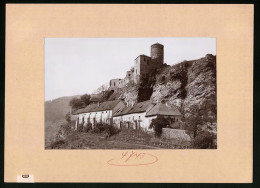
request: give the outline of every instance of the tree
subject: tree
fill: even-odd
[[[156,81],[156,78],[157,70],[152,70],[149,74],[145,75],[143,75],[140,77],[140,81],[138,85],[137,83],[138,93],[137,102],[141,102],[147,100],[149,100],[153,93],[153,87]]]
[[[70,102],[69,104],[72,108],[73,110],[77,109],[82,108],[84,107],[84,103],[81,99],[77,98],[73,98]]]
[[[202,149],[215,148],[213,144],[214,135],[206,131],[204,131],[202,132],[196,136],[196,137],[193,142],[193,147],[198,149]]]
[[[100,95],[101,100],[103,101],[107,100],[105,99],[107,94],[108,94],[109,85],[108,84],[104,84],[102,85],[93,92],[93,94]]]
[[[80,99],[84,104],[84,106],[86,106],[90,104],[90,100],[91,96],[87,94],[85,94],[81,96]]]
[[[153,119],[151,123],[150,128],[153,128],[154,130],[155,136],[157,137],[161,137],[162,132],[162,128],[168,127],[166,126],[169,125],[169,120],[163,117],[158,117],[154,119]]]
[[[71,113],[69,111],[65,116],[65,120],[70,124],[71,122]]]

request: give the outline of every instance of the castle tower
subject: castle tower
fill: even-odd
[[[156,64],[156,66],[160,66],[163,65],[164,61],[164,46],[161,44],[157,43],[152,45],[151,46],[151,59],[154,64]]]

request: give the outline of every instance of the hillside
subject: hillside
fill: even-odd
[[[63,97],[58,98],[50,101],[45,101],[45,146],[47,147],[54,139],[60,128],[60,125],[64,124],[66,122],[64,118],[66,114],[66,113],[71,111],[69,104],[70,100],[75,97],[79,97],[78,94],[77,96]]]
[[[53,100],[47,101],[45,101],[45,122],[55,121],[64,120],[66,113],[71,111],[71,109],[69,105],[69,103],[72,98],[79,97],[79,95],[75,95],[77,96],[61,97]]]

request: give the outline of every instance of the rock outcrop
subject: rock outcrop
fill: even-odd
[[[208,126],[210,130],[215,130],[216,128],[217,111],[216,90],[216,56],[208,54],[203,58],[197,60],[189,61],[185,61],[181,63],[166,68],[162,71],[156,76],[157,79],[152,96],[151,95],[151,100],[156,103],[161,102],[166,102],[174,105],[178,107],[181,111],[183,115],[184,120],[195,114],[193,112],[200,112],[203,120],[203,124]]]
[[[139,85],[131,84],[125,86],[127,87],[114,89],[108,100],[121,99],[130,105],[145,100],[149,100],[149,99],[155,103],[168,103],[169,105],[173,105],[179,108],[183,115],[183,121],[192,116],[202,116],[203,122],[201,126],[201,130],[205,126],[214,131],[216,130],[217,109],[216,96],[216,56],[209,54],[200,59],[189,61],[184,61],[173,66],[165,65],[157,71],[150,74],[147,78],[143,78],[143,82]]]

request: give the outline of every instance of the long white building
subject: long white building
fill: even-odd
[[[176,108],[161,103],[157,104],[152,103],[149,101],[150,100],[138,103],[133,106],[123,108],[122,110],[118,110],[113,116],[113,124],[119,128],[125,128],[142,129],[148,131],[153,131],[150,127],[152,120],[160,116],[164,117],[169,118],[169,123],[172,123],[180,121],[181,117],[181,115],[180,111]]]
[[[108,124],[112,124],[113,120],[113,116],[116,111],[125,107],[125,104],[120,100],[115,100],[113,101],[108,101],[100,103],[99,102],[97,103],[91,104],[84,108],[76,110],[73,114],[74,115],[74,119],[76,120],[74,128],[77,130],[87,126],[87,124],[91,124],[93,129],[97,123],[101,123],[103,122]]]
[[[142,129],[148,131],[153,131],[150,127],[151,121],[159,116],[169,118],[169,124],[179,122],[181,118],[181,113],[177,108],[170,106],[166,104],[158,103],[160,104],[155,104],[148,100],[143,102],[137,103],[132,106],[127,106],[120,100],[115,100],[113,101],[109,101],[101,103],[92,104],[82,109],[80,109],[74,112],[74,119],[76,119],[75,126],[73,127],[77,130],[87,126],[87,124],[91,124],[93,129],[96,123],[105,123],[112,124],[116,127],[121,129],[123,128]]]

